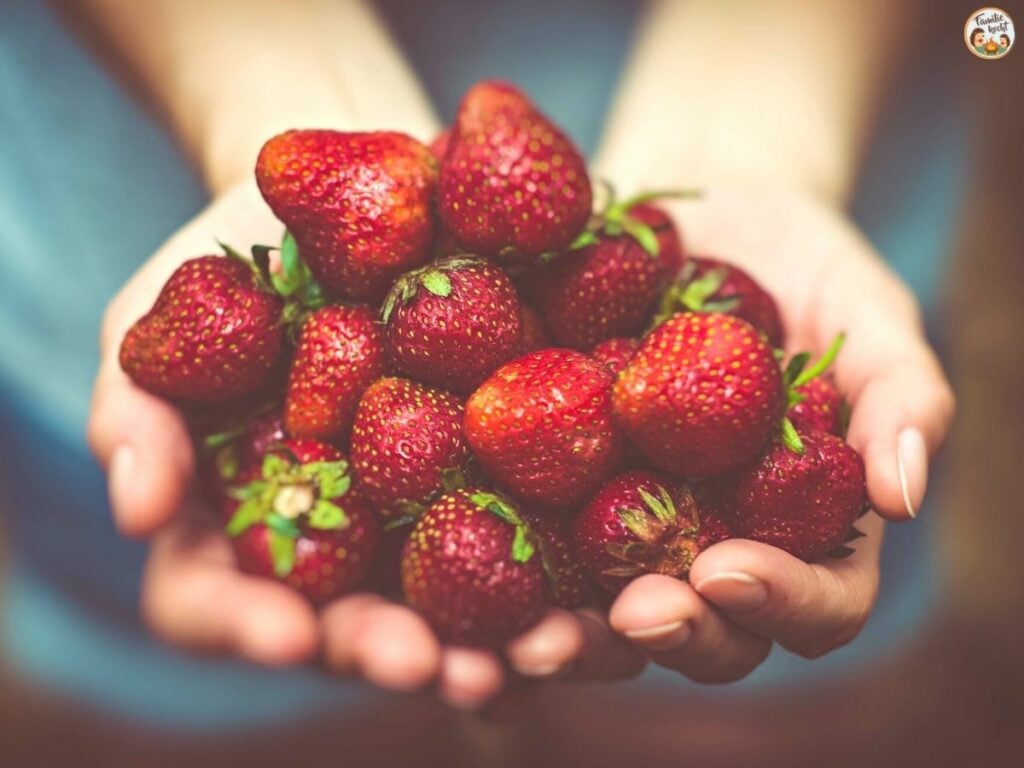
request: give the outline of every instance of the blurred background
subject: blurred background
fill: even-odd
[[[1019,490],[1011,480],[1024,452],[1024,356],[1021,351],[1024,221],[1023,51],[984,63],[966,52],[960,33],[973,4],[924,3],[888,89],[852,210],[857,222],[917,293],[959,399],[958,422],[936,468],[920,521],[888,528],[880,602],[864,634],[848,648],[811,663],[776,649],[768,663],[746,681],[723,688],[702,688],[657,672],[616,686],[521,685],[480,716],[453,714],[429,696],[388,696],[308,670],[274,673],[216,659],[198,659],[162,646],[148,636],[135,611],[144,546],[117,538],[106,505],[104,479],[86,452],[84,432],[101,309],[142,258],[204,204],[204,192],[157,124],[98,63],[62,14],[41,1],[7,0],[0,4],[0,310],[5,329],[0,370],[0,643],[0,752],[3,765],[147,766],[264,765],[658,765],[700,760],[700,764],[956,765],[1001,764],[1024,749],[1024,568],[1017,550],[1024,539]],[[476,79],[495,75],[516,81],[588,151],[592,151],[643,4],[613,1],[503,4],[453,0],[415,4],[390,0],[379,5],[445,119],[453,115],[458,97]],[[60,295],[60,316],[48,315],[33,298],[40,285]],[[54,275],[46,253],[73,253],[74,275]],[[1006,9],[1024,23],[1024,5]]]

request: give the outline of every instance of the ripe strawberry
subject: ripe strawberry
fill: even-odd
[[[271,138],[260,151],[256,167],[257,182],[266,202],[293,234],[303,258],[320,284],[337,296],[360,301],[379,301],[397,276],[427,259],[435,233],[431,202],[437,184],[437,163],[427,146],[403,134],[393,132],[347,133],[328,130],[292,130]]]
[[[240,567],[246,573],[278,579],[298,590],[314,603],[323,603],[351,589],[363,579],[372,563],[379,544],[379,528],[370,510],[351,488],[351,477],[342,454],[331,446],[309,440],[287,440],[264,455],[258,477],[231,490],[236,507],[225,529],[232,541]]]
[[[642,195],[628,202],[626,212],[630,218],[654,232],[658,244],[657,255],[662,271],[675,277],[684,265],[685,258],[682,239],[675,224],[667,212],[650,201],[656,197],[657,193]],[[679,196],[679,193],[670,193],[670,196]]]
[[[444,158],[447,152],[450,140],[451,133],[450,129],[445,128],[439,132],[428,145],[432,153],[439,164]]]
[[[460,393],[471,392],[500,365],[519,353],[522,330],[519,301],[514,285],[500,268],[481,259],[452,257],[428,265],[405,275],[397,281],[384,302],[382,318],[386,326],[386,348],[392,369],[397,373],[427,384]]]
[[[590,353],[590,357],[606,365],[615,376],[624,369],[640,345],[639,339],[624,337],[616,337],[604,341],[593,348]]]
[[[616,379],[613,396],[616,421],[653,464],[666,471],[686,476],[712,475],[725,472],[755,458],[779,426],[786,403],[782,376],[771,347],[753,327],[741,319],[717,313],[683,313],[673,316],[648,334],[627,366]]]
[[[522,331],[520,347],[520,354],[524,354],[553,346],[551,340],[537,311],[525,303],[521,303],[520,308],[522,324]]]
[[[385,361],[383,335],[373,310],[366,306],[339,306],[325,307],[308,316],[302,325],[300,336],[291,367],[285,405],[285,425],[290,435],[344,443],[347,439],[360,397],[369,384],[384,373]]]
[[[459,490],[444,495],[423,513],[410,534],[403,553],[402,570],[403,592],[408,603],[425,616],[444,641],[477,646],[498,647],[538,621],[546,608],[544,570],[540,556],[536,555],[534,538],[521,518],[515,505],[494,493],[477,490]]]
[[[711,258],[691,256],[676,281],[663,295],[659,312],[659,319],[664,319],[679,311],[708,312],[720,312],[730,314],[743,319],[765,334],[774,347],[780,348],[784,345],[785,337],[777,305],[771,295],[750,275],[735,265]]]
[[[269,288],[256,271],[254,265],[239,258],[211,255],[190,259],[177,268],[162,288],[151,310],[134,324],[124,337],[120,350],[120,365],[138,386],[162,397],[190,401],[221,402],[246,395],[260,388],[273,372],[283,346],[282,300]]]
[[[357,409],[351,437],[351,457],[360,490],[382,516],[393,518],[408,514],[417,515],[443,490],[446,473],[466,477],[471,453],[462,430],[464,410],[461,401],[451,394],[401,378],[384,378],[376,381],[364,392]]]
[[[695,557],[710,545],[729,537],[728,528],[718,515],[698,507],[698,503],[688,486],[646,471],[628,471],[610,480],[578,514],[572,524],[573,541],[577,553],[590,575],[609,591],[616,594],[632,579],[648,573],[667,575],[685,579]]]
[[[237,482],[243,472],[259,467],[262,458],[268,450],[286,439],[281,408],[272,406],[268,409],[264,408],[246,418],[239,418],[237,426],[233,426],[216,433],[206,435],[202,440],[202,450],[198,473],[208,500],[213,504],[222,505],[224,496],[230,484]]]
[[[537,511],[521,508],[520,515],[534,535],[535,542],[540,552],[546,576],[545,594],[549,604],[570,610],[582,607],[588,603],[588,596],[584,569],[575,555],[570,538],[568,527],[565,521]]]
[[[798,432],[817,430],[841,437],[843,432],[842,419],[844,404],[838,391],[828,378],[814,378],[794,389],[804,398],[790,407],[786,415]]]
[[[445,226],[468,252],[521,261],[567,247],[585,225],[591,210],[592,193],[584,161],[572,142],[512,85],[487,80],[474,86],[465,94],[451,132],[447,152],[441,164],[438,207]]]
[[[808,562],[820,559],[846,540],[856,519],[867,507],[864,463],[860,455],[840,438],[820,431],[810,431],[800,435],[803,449],[802,453],[795,452],[780,441],[774,441],[757,461],[722,481],[721,501],[737,536],[776,546]]]
[[[607,367],[575,351],[555,348],[530,353],[501,367],[471,395],[466,404],[465,434],[477,459],[491,478],[521,499],[546,506],[570,506],[580,503],[593,493],[613,470],[622,455],[622,440],[611,418],[611,386],[613,379]]]

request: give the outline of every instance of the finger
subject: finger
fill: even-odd
[[[570,670],[569,677],[576,681],[609,681],[632,678],[641,673],[647,664],[647,657],[642,653],[627,639],[611,630],[605,617],[595,609],[588,608],[575,611],[583,636],[583,647],[575,663]]]
[[[245,575],[237,571],[229,544],[218,532],[196,530],[183,521],[155,536],[145,572],[142,590],[142,610],[144,618],[155,633],[172,644],[196,650],[235,654],[264,665],[278,666],[306,662],[315,655],[320,643],[319,625],[311,607],[293,590],[274,581]]]
[[[525,677],[546,677],[561,672],[576,659],[582,650],[584,642],[583,631],[578,620],[571,612],[552,607],[540,621],[506,646],[506,657],[514,670]]]
[[[651,574],[634,580],[623,591],[613,605],[609,617],[612,628],[626,636],[660,665],[677,671],[698,682],[728,682],[744,678],[765,659],[771,648],[770,640],[747,631],[728,621],[712,608],[685,582],[666,576]]]
[[[495,653],[486,650],[456,646],[444,648],[442,659],[439,686],[440,697],[449,705],[459,709],[470,710],[479,709],[500,692],[504,684],[504,672],[501,662]]]
[[[376,595],[360,593],[344,597],[332,603],[323,612],[325,659],[331,669],[342,674],[358,674],[375,684],[387,689],[404,691],[422,688],[435,680],[441,670],[441,648],[434,634],[424,620],[408,608],[391,603]]]
[[[751,541],[731,540],[716,544],[698,556],[691,570],[690,579],[699,595],[714,605],[732,621],[752,632],[770,637],[788,649],[805,657],[813,658],[846,644],[855,638],[868,618],[877,593],[878,581],[878,559],[884,522],[876,515],[870,513],[858,522],[858,528],[867,535],[853,543],[854,553],[845,559],[809,565],[779,549]]]

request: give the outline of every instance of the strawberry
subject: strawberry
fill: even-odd
[[[840,438],[819,430],[801,433],[802,452],[794,451],[781,441],[774,441],[756,461],[721,482],[719,497],[737,536],[776,546],[809,563],[821,558],[843,544],[851,534],[851,526],[867,507],[864,463],[860,455]]]
[[[435,262],[405,275],[397,281],[384,302],[382,318],[386,325],[385,340],[389,361],[394,372],[421,382],[460,393],[470,393],[500,365],[519,353],[522,330],[519,301],[514,285],[500,268],[479,258],[453,257]]]
[[[679,311],[699,311],[727,313],[743,319],[765,334],[774,347],[780,348],[784,345],[785,337],[778,308],[773,298],[754,278],[734,264],[710,258],[691,256],[676,281],[663,295],[659,311],[659,319],[664,319]]]
[[[283,303],[256,271],[253,264],[239,258],[209,255],[190,259],[177,268],[162,288],[152,308],[127,331],[120,349],[120,365],[137,385],[161,397],[189,401],[221,402],[254,392],[269,379],[279,359],[284,338],[281,318]]]
[[[814,378],[795,388],[802,398],[800,401],[791,405],[787,413],[789,420],[798,432],[816,430],[839,436],[845,431],[843,427],[844,403],[838,391],[828,378]]]
[[[624,369],[640,345],[640,341],[634,338],[622,337],[616,337],[601,342],[591,350],[590,355],[593,359],[606,365],[615,376]]]
[[[222,504],[222,498],[226,493],[229,485],[237,481],[243,472],[258,467],[265,453],[272,447],[286,439],[281,408],[272,405],[264,407],[246,419],[240,419],[238,425],[203,437],[202,450],[198,473],[204,490],[211,503]]]
[[[566,521],[529,508],[522,508],[520,515],[534,535],[535,542],[540,552],[546,575],[545,592],[549,604],[570,610],[582,607],[588,603],[588,598],[585,572],[574,552]]]
[[[717,313],[683,313],[675,315],[649,333],[615,383],[613,398],[616,422],[656,466],[671,473],[687,476],[711,475],[726,472],[754,459],[777,430],[786,404],[782,376],[771,347],[751,325],[739,318]]]
[[[684,267],[685,258],[682,239],[675,224],[667,212],[650,201],[661,195],[657,192],[638,196],[631,201],[627,201],[625,213],[635,222],[648,228],[654,233],[658,243],[657,254],[662,270],[674,277]],[[668,196],[686,196],[691,193],[668,193]]]
[[[294,236],[304,261],[323,288],[340,297],[361,301],[380,301],[395,277],[427,259],[435,235],[431,203],[437,183],[437,164],[429,149],[409,136],[394,132],[348,133],[329,130],[292,130],[271,138],[261,149],[256,166],[256,179],[266,202]]]
[[[442,221],[466,251],[520,262],[567,247],[585,225],[591,210],[592,192],[583,158],[570,140],[515,87],[494,80],[475,84],[463,97],[440,169],[438,208]]]
[[[635,470],[623,473],[610,480],[576,516],[572,524],[573,542],[579,558],[591,576],[610,592],[617,593],[632,579],[644,574],[655,573],[685,579],[695,557],[710,545],[729,537],[728,528],[720,516],[699,507],[692,491],[688,486],[649,472]]]
[[[530,533],[514,504],[497,494],[479,490],[459,490],[444,495],[424,512],[409,535],[403,554],[401,573],[403,590],[407,603],[424,615],[444,641],[465,645],[498,647],[537,622],[546,608],[544,566],[535,551],[534,535]]]
[[[622,439],[612,421],[611,406],[612,375],[605,366],[573,350],[553,348],[530,353],[501,367],[471,395],[466,404],[465,434],[476,457],[490,477],[521,499],[546,506],[575,506],[595,491],[615,467],[622,453]]]
[[[360,397],[369,384],[384,373],[385,361],[383,334],[372,309],[366,306],[339,306],[325,307],[309,315],[304,321],[291,367],[285,404],[285,425],[290,435],[345,443]]]
[[[440,131],[431,141],[428,146],[438,163],[442,162],[447,152],[450,140],[451,130],[446,128]]]
[[[524,354],[552,346],[551,341],[543,322],[536,310],[522,302],[520,307],[522,326],[522,331],[520,347],[520,354]]]
[[[263,455],[258,477],[245,484],[234,487],[231,492],[236,507],[225,529],[232,540],[240,568],[246,573],[278,579],[298,590],[314,603],[321,604],[353,588],[366,574],[377,551],[380,533],[376,522],[367,505],[352,491],[348,465],[341,453],[331,446],[311,440],[286,440]]]
[[[464,478],[468,470],[470,451],[462,430],[464,411],[461,401],[451,394],[400,378],[384,378],[376,381],[364,392],[357,409],[351,437],[351,457],[360,490],[381,515],[392,518],[407,514],[417,515],[443,490],[446,473]]]

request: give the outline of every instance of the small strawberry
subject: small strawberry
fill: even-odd
[[[387,353],[394,373],[459,393],[471,392],[500,365],[519,353],[522,330],[519,300],[514,286],[502,269],[481,259],[452,256],[404,275],[397,281],[384,302],[382,313]]]
[[[522,302],[520,306],[522,325],[522,331],[520,347],[520,354],[524,354],[553,346],[550,337],[541,318],[535,309]]]
[[[491,478],[523,500],[547,506],[571,506],[586,500],[613,470],[621,457],[622,439],[612,421],[611,402],[612,375],[605,366],[573,350],[552,348],[531,353],[502,366],[470,396],[466,404],[465,434],[478,461]]]
[[[696,556],[710,545],[729,537],[729,531],[720,516],[699,507],[691,489],[687,486],[646,471],[628,471],[610,480],[578,514],[572,524],[573,541],[577,554],[592,577],[610,592],[617,593],[632,579],[650,572],[685,579]]]
[[[765,334],[774,347],[781,348],[784,344],[785,338],[778,308],[773,298],[754,278],[734,264],[710,258],[691,256],[676,281],[663,295],[659,311],[659,319],[664,319],[679,311],[727,313],[743,319]]]
[[[751,325],[736,317],[714,313],[683,313],[675,315],[649,333],[615,383],[613,398],[617,423],[655,465],[666,471],[685,476],[711,475],[726,472],[755,458],[778,428],[786,405],[781,372],[771,347]]]
[[[520,261],[566,248],[585,225],[591,210],[592,191],[583,158],[570,140],[512,85],[487,80],[472,87],[462,99],[440,172],[438,210],[446,227],[468,252]]]
[[[808,562],[818,560],[858,533],[850,528],[867,507],[864,461],[855,450],[838,437],[819,431],[801,433],[802,452],[797,452],[781,441],[774,441],[755,462],[721,481],[720,499],[737,536],[776,546]]]
[[[516,506],[497,494],[478,490],[459,490],[444,495],[426,510],[416,523],[405,545],[402,563],[402,586],[407,603],[424,615],[444,641],[475,646],[498,647],[539,620],[546,608],[544,566],[536,552],[535,538],[523,521]]]
[[[261,149],[256,166],[257,183],[267,203],[294,236],[303,259],[321,285],[337,296],[359,301],[379,301],[397,276],[427,259],[435,235],[431,201],[437,184],[437,163],[427,146],[403,134],[393,132],[349,133],[327,130],[292,130],[271,138]]]
[[[393,518],[408,514],[416,516],[443,490],[446,473],[466,477],[471,453],[462,430],[464,411],[461,401],[451,394],[401,378],[383,378],[376,381],[364,392],[357,409],[351,437],[351,458],[361,492],[382,516]]]
[[[374,311],[366,306],[338,306],[325,307],[309,315],[304,321],[291,367],[285,404],[285,425],[290,435],[345,443],[360,397],[369,384],[384,373],[385,359],[383,336]]]
[[[272,403],[253,414],[239,419],[237,425],[203,437],[202,441],[198,474],[207,497],[212,503],[220,505],[228,487],[239,479],[242,472],[258,466],[269,449],[288,438],[284,428],[282,411]]]
[[[348,465],[341,453],[329,445],[310,440],[286,440],[264,455],[257,478],[231,490],[235,508],[225,530],[231,536],[240,568],[246,573],[278,579],[298,590],[314,603],[323,603],[351,589],[363,579],[372,563],[379,544],[379,527],[366,504],[352,491]]]
[[[451,135],[451,130],[446,128],[440,131],[432,140],[428,146],[438,163],[442,162],[447,152]]]
[[[626,214],[635,222],[645,226],[654,232],[658,244],[657,255],[662,270],[674,276],[681,270],[685,262],[682,238],[673,220],[665,210],[649,201],[665,194],[653,193],[647,195],[642,195],[627,202]],[[694,193],[670,193],[667,195],[677,197],[690,195]]]
[[[787,413],[788,418],[798,432],[817,430],[842,437],[843,431],[844,402],[834,384],[827,378],[818,377],[810,380],[795,389],[803,399],[791,405]]]
[[[589,602],[584,569],[576,557],[566,522],[550,515],[523,508],[519,513],[535,537],[535,542],[540,552],[546,575],[545,592],[549,604],[570,610],[582,607]]]
[[[632,358],[640,344],[639,339],[623,337],[616,337],[604,341],[593,348],[590,353],[590,357],[606,365],[615,376],[622,371]]]
[[[256,271],[255,265],[240,258],[211,255],[190,259],[177,268],[162,288],[151,310],[134,324],[124,337],[120,350],[120,365],[137,385],[159,396],[175,400],[221,402],[255,392],[269,379],[278,361],[283,346],[282,301]]]

